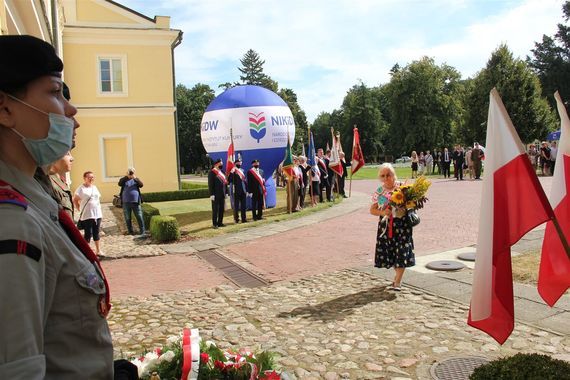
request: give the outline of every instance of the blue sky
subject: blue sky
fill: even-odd
[[[256,50],[265,62],[264,71],[283,87],[291,88],[297,93],[299,102],[311,122],[322,111],[329,112],[340,107],[347,90],[360,81],[371,87],[388,82],[390,69],[397,63],[403,66],[426,55],[434,58],[438,64],[447,63],[460,71],[465,79],[484,67],[493,50],[501,43],[506,43],[515,56],[525,58],[543,34],[553,35],[562,19],[562,0],[278,0],[114,0],[151,18],[156,15],[171,16],[171,27],[184,31],[183,43],[175,50],[177,82],[191,87],[198,83],[207,83],[219,94],[218,84],[239,81],[239,60],[249,48]]]

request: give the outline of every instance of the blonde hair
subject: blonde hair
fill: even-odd
[[[380,176],[384,170],[389,170],[392,174],[394,178],[394,180],[397,180],[397,176],[394,168],[391,163],[384,163],[379,166],[378,175],[379,180],[380,178]]]

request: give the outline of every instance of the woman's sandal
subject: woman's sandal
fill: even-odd
[[[388,290],[391,290],[400,292],[401,290],[401,285],[397,285],[397,287],[393,281],[392,283],[388,288]]]

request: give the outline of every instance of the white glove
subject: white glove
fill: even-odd
[[[247,193],[247,197],[252,197],[253,194],[251,193]]]
[[[215,199],[215,195],[211,195],[210,198],[211,201],[214,201]]]

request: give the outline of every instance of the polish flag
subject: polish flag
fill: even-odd
[[[229,174],[235,166],[234,161],[235,163],[235,156],[233,138],[232,136],[231,141],[231,142],[228,148],[226,165],[226,169],[225,174],[227,178]]]
[[[551,207],[526,154],[520,140],[497,91],[493,89],[490,94],[490,98],[487,127],[485,173],[483,181],[481,208],[472,293],[468,324],[489,334],[499,343],[503,344],[512,332],[514,325],[514,306],[510,247],[530,230],[551,218],[553,214]]]
[[[542,249],[542,253],[538,281],[538,292],[548,305],[553,306],[570,286],[570,259],[552,221],[547,223]],[[555,96],[561,121],[561,131],[550,197],[550,201],[562,232],[570,231],[570,180],[570,122],[567,111],[557,91]],[[567,232],[566,236],[570,237]]]

